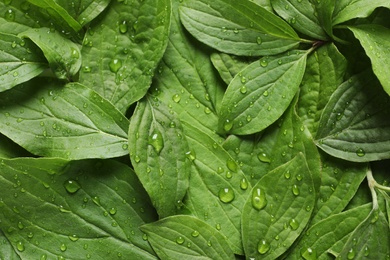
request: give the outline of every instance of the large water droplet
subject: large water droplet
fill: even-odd
[[[294,184],[292,188],[292,191],[295,196],[298,196],[300,193],[300,191],[298,186]]]
[[[228,119],[226,119],[226,120],[223,127],[226,132],[230,131],[233,127],[233,122]]]
[[[260,240],[258,244],[258,252],[263,255],[264,254],[266,254],[270,249],[270,245],[267,241],[263,239],[264,240]]]
[[[264,191],[259,188],[257,188],[253,190],[252,195],[252,205],[255,209],[260,210],[264,208],[267,204],[266,196]]]
[[[67,192],[71,194],[73,194],[77,192],[81,187],[79,183],[77,181],[69,179],[70,180],[67,180],[64,184],[64,186]]]
[[[154,130],[152,134],[149,137],[148,143],[152,146],[157,154],[161,154],[160,153],[164,146],[164,140],[161,132],[157,130]]]
[[[117,59],[113,59],[109,64],[110,71],[114,73],[118,72],[121,67],[122,67],[122,63],[121,60]]]
[[[221,201],[225,203],[229,203],[234,200],[235,196],[234,191],[230,188],[221,188],[219,191],[218,196]]]
[[[238,168],[238,166],[235,161],[229,158],[226,163],[227,166],[229,170],[234,171],[232,172],[237,172]]]
[[[301,251],[301,256],[306,260],[315,260],[317,259],[317,255],[316,251],[311,248],[303,248]]]
[[[357,156],[361,157],[365,156],[365,151],[361,148],[357,149],[356,152]]]

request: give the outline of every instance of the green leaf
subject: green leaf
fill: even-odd
[[[348,27],[354,34],[355,36],[360,42],[371,61],[373,70],[375,74],[378,78],[387,94],[390,95],[390,68],[388,58],[390,55],[390,29],[377,25],[371,24],[373,25],[363,25],[352,27],[353,26]]]
[[[69,79],[76,74],[79,70],[81,66],[81,54],[78,45],[67,39],[63,37],[57,32],[51,32],[49,28],[40,28],[38,29],[30,29],[19,34],[19,37],[25,38],[29,38],[31,40],[40,48],[47,59],[52,70],[57,77],[61,79]]]
[[[129,138],[129,148],[133,165],[138,177],[150,196],[160,218],[176,214],[182,200],[186,193],[189,184],[190,162],[185,156],[189,149],[181,124],[175,114],[171,114],[169,108],[162,103],[154,100],[152,97],[147,97],[139,102],[130,123]]]
[[[328,36],[319,23],[318,18],[315,14],[315,9],[313,5],[310,1],[303,1],[281,0],[272,0],[272,6],[277,14],[281,16],[284,20],[288,21],[291,26],[298,31],[312,38],[319,40],[327,40]]]
[[[322,112],[331,95],[344,80],[344,77],[347,66],[347,61],[334,44],[327,44],[320,47],[313,52],[313,54],[308,57],[306,68],[299,94],[299,99],[297,105],[297,112],[306,126],[315,137],[316,132],[317,132],[319,120]]]
[[[41,8],[53,19],[59,24],[65,24],[77,32],[81,30],[81,26],[79,22],[74,19],[63,7],[56,3],[56,1],[52,0],[28,0],[28,2],[32,4]]]
[[[128,120],[110,103],[92,90],[78,83],[72,83],[62,87],[60,82],[40,79],[29,82],[2,93],[0,97],[2,104],[0,108],[0,126],[1,132],[16,143],[35,155],[58,157],[72,159],[95,158],[107,158],[121,156],[128,153],[127,142]]]
[[[248,258],[265,259],[275,259],[286,251],[294,242],[305,228],[310,218],[315,202],[315,196],[313,180],[305,158],[303,154],[299,154],[297,157],[285,164],[275,169],[264,176],[252,190],[252,195],[247,199],[242,216],[242,234],[245,253]]]
[[[319,125],[320,127],[317,133],[317,146],[329,154],[333,156],[351,161],[360,162],[364,162],[390,158],[390,152],[388,148],[390,144],[390,122],[387,117],[390,111],[390,97],[384,92],[380,85],[370,71],[366,71],[351,78],[338,87],[331,97],[322,114]]]
[[[4,135],[0,134],[0,158],[5,158],[24,157],[29,157],[32,155],[6,137]]]
[[[151,83],[154,72],[164,52],[167,45],[170,23],[171,6],[169,0],[149,0],[147,1],[137,1],[130,4],[125,1],[113,1],[107,10],[91,26],[84,39],[82,51],[83,62],[80,74],[80,83],[90,87],[112,102],[123,114],[131,104],[137,101],[145,95]]]
[[[157,254],[162,259],[214,259],[216,260],[235,259],[233,252],[229,247],[224,236],[217,230],[201,220],[194,217],[182,215],[178,215],[163,219],[153,223],[147,224],[142,226],[140,229],[148,235],[148,240]]]
[[[125,259],[156,259],[150,246],[143,238],[143,233],[137,228],[146,223],[156,220],[156,215],[141,185],[130,168],[118,162],[107,160],[95,160],[68,162],[60,159],[44,158],[39,159],[25,158],[25,159],[1,160],[0,183],[2,193],[0,197],[0,227],[18,255],[23,259],[50,259],[61,257],[68,259],[88,258],[97,259],[112,259],[121,256]]]
[[[190,33],[198,40],[220,51],[237,55],[251,56],[268,55],[281,53],[296,47],[300,40],[298,36],[295,32],[287,23],[277,16],[256,4],[246,0],[240,2],[239,6],[234,0],[220,0],[211,2],[204,0],[199,1],[195,0],[185,0],[181,6],[180,11],[181,22]]]
[[[293,51],[295,52],[277,56],[265,57],[251,64],[244,69],[232,80],[223,98],[222,103],[219,120],[219,131],[223,133],[229,132],[235,134],[249,134],[261,131],[276,121],[282,115],[289,105],[299,88],[305,70],[306,62],[307,52],[303,51]]]
[[[384,214],[379,210],[373,209],[366,219],[355,229],[344,246],[342,252],[337,256],[343,259],[347,259],[352,257],[358,259],[362,259],[368,257],[371,259],[385,259],[390,253],[390,232],[389,225]]]
[[[0,32],[2,32],[15,35],[15,36],[21,32],[33,27],[48,26],[50,21],[47,21],[38,10],[39,8],[32,5],[26,1],[22,0],[14,0],[10,2],[8,1],[0,1]],[[25,15],[27,11],[29,15]]]
[[[11,244],[7,239],[3,232],[0,229],[0,245],[1,249],[0,254],[0,259],[19,260],[21,259],[14,249],[13,248]]]
[[[185,123],[185,133],[191,150],[187,157],[193,162],[189,188],[185,200],[183,201],[185,209],[189,210],[191,214],[196,216],[217,229],[227,238],[230,246],[235,254],[243,254],[240,230],[242,209],[251,188],[250,184],[237,163],[214,139],[202,131],[192,126]]]
[[[386,0],[336,0],[333,15],[333,26],[344,22],[350,20],[357,18],[363,18],[367,17],[378,7],[383,7],[390,8],[390,2]]]
[[[306,231],[306,235],[302,237],[302,238],[289,255],[289,259],[335,259],[328,253],[332,249],[342,241],[349,237],[350,235],[361,222],[364,221],[367,216],[370,212],[372,206],[370,203],[338,214],[335,214],[319,222],[311,227]],[[374,237],[378,235],[375,233]],[[363,251],[362,248],[358,249]]]
[[[338,39],[333,34],[333,29],[332,22],[333,14],[335,7],[336,0],[324,0],[322,1],[311,1],[314,2],[315,8],[317,15],[319,21],[323,29],[330,37]]]

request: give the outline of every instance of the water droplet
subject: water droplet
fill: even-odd
[[[251,115],[247,115],[246,120],[248,122],[252,121],[252,119]]]
[[[192,237],[198,237],[200,233],[198,232],[200,231],[195,230],[191,233]]]
[[[267,60],[263,58],[263,59],[260,60],[260,66],[263,67],[267,67],[268,65],[268,61]]]
[[[241,79],[241,83],[245,83],[247,81],[246,78],[247,77],[242,76]]]
[[[297,180],[300,181],[304,178],[303,177],[301,174],[298,174],[296,177]]]
[[[351,260],[355,258],[355,252],[353,248],[352,248],[348,251],[347,255],[347,259]]]
[[[71,57],[74,59],[78,59],[80,56],[80,54],[78,50],[74,48],[71,48]]]
[[[6,20],[11,22],[15,20],[15,13],[12,9],[8,9],[10,10],[7,10],[5,14],[5,18]]]
[[[69,179],[70,180],[67,180],[64,184],[64,186],[67,192],[71,194],[73,194],[77,192],[81,187],[79,183],[77,181]]]
[[[24,227],[23,223],[19,221],[17,225],[20,230],[24,229]]]
[[[71,235],[67,237],[73,242],[77,241],[78,240],[79,240],[78,236],[74,235]]]
[[[134,158],[135,162],[138,163],[142,160],[141,159],[137,154]]]
[[[289,224],[292,229],[293,230],[297,230],[299,226],[299,224],[295,219],[291,219],[289,222]]]
[[[237,172],[238,168],[238,166],[235,161],[229,158],[226,163],[228,169],[234,172]]]
[[[226,119],[226,120],[223,127],[226,132],[230,131],[233,127],[233,122],[228,119]]]
[[[117,59],[113,59],[109,64],[109,68],[111,72],[115,73],[119,71],[119,70],[122,66],[122,64],[121,60]]]
[[[317,255],[316,251],[311,248],[303,248],[301,251],[301,256],[306,260],[315,260],[317,259]]]
[[[263,92],[263,96],[267,97],[268,95],[269,97],[269,92],[267,90]]]
[[[152,134],[149,137],[149,142],[148,140],[149,145],[151,145],[154,149],[157,154],[161,154],[160,153],[164,146],[164,140],[161,132],[157,130],[154,130]]]
[[[257,188],[253,190],[252,195],[252,205],[255,209],[260,210],[264,208],[267,204],[266,196],[264,192],[264,191],[259,188]]]
[[[205,114],[210,114],[211,113],[211,109],[209,107],[205,107],[204,110]]]
[[[60,249],[62,252],[66,251],[67,250],[67,246],[65,244],[61,244]]]
[[[220,200],[221,201],[225,203],[229,203],[234,200],[235,196],[234,191],[230,188],[221,188],[219,191],[218,196]]]
[[[227,171],[225,175],[225,176],[227,179],[231,179],[233,175],[232,174],[230,171]]]
[[[146,233],[144,233],[142,237],[143,240],[146,241],[148,240],[148,237]]]
[[[125,33],[128,31],[128,26],[126,21],[123,21],[123,22],[119,24],[119,29],[120,33],[124,34]]]
[[[210,240],[208,242],[207,240],[207,244],[210,248],[212,245],[212,244]]]
[[[290,179],[291,175],[290,171],[288,169],[284,174],[284,175],[286,179]]]
[[[364,256],[367,256],[365,257],[369,256],[370,252],[369,248],[366,246],[364,249]]]
[[[16,247],[19,252],[23,252],[25,249],[25,248],[24,244],[20,241],[18,242],[17,243]]]
[[[256,39],[257,44],[260,45],[262,43],[262,39],[259,35]]]
[[[356,152],[357,156],[361,157],[365,156],[365,151],[361,148],[357,149]]]
[[[92,199],[92,200],[96,205],[100,206],[100,198],[98,196],[94,196]]]
[[[188,151],[187,153],[186,151],[186,156],[190,161],[194,161],[196,158],[196,156],[194,152],[192,151]]]
[[[259,160],[260,161],[266,163],[270,163],[271,161],[271,160],[266,153],[262,152],[257,155],[257,156]]]
[[[245,85],[240,88],[240,92],[243,94],[246,94],[247,92],[247,88]]]
[[[109,211],[110,215],[115,215],[117,213],[117,209],[114,207],[112,207]]]
[[[177,103],[179,103],[181,99],[181,96],[177,94],[176,94],[172,96],[172,100]]]
[[[292,188],[292,191],[295,196],[298,196],[300,193],[300,191],[298,186],[294,184]]]
[[[258,244],[258,252],[263,255],[267,253],[270,249],[270,245],[271,244],[267,243],[267,241],[263,239],[264,240],[260,240]]]
[[[181,236],[180,236],[176,238],[176,243],[180,245],[184,243],[185,241],[185,239]]]
[[[240,182],[240,187],[242,190],[246,190],[248,187],[248,183],[246,179],[247,178],[242,178]]]
[[[91,67],[87,66],[84,66],[82,70],[84,71],[82,72],[89,73],[92,71]]]

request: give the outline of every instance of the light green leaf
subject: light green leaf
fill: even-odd
[[[10,34],[4,34],[0,31],[0,92],[7,90],[17,85],[29,80],[43,72],[48,66],[40,50],[34,45]]]
[[[244,134],[249,134],[261,131],[276,121],[282,115],[289,105],[299,88],[305,70],[306,62],[307,52],[303,51],[293,51],[293,52],[278,56],[265,57],[251,64],[241,71],[231,82],[223,98],[222,103],[219,120],[219,131],[223,133]]]
[[[147,224],[142,226],[140,229],[148,235],[148,240],[157,254],[162,259],[172,260],[175,259],[205,259],[222,260],[235,259],[233,252],[229,247],[224,236],[217,230],[201,220],[194,217],[182,215],[171,216],[153,223]]]
[[[390,112],[390,97],[383,90],[375,77],[370,71],[366,71],[351,78],[338,87],[331,97],[322,114],[319,125],[320,127],[317,133],[317,146],[329,154],[336,157],[351,161],[360,162],[364,162],[390,158],[390,150],[388,149],[390,145],[390,122],[387,117]]]
[[[352,27],[353,26],[348,27],[354,34],[355,36],[360,42],[371,61],[373,70],[375,74],[378,78],[387,94],[390,95],[390,69],[388,57],[390,56],[390,29],[377,25],[371,24],[373,25],[363,25]]]
[[[80,74],[80,83],[85,84],[113,103],[118,109],[124,113],[130,105],[144,96],[150,86],[156,68],[164,53],[168,40],[171,9],[170,0],[148,0],[128,3],[124,1],[113,1],[109,7],[91,26],[84,39],[82,51],[83,62]]]
[[[227,238],[230,246],[235,254],[243,254],[241,236],[241,219],[242,209],[251,188],[250,184],[237,163],[214,139],[202,131],[186,123],[184,129],[191,150],[188,157],[193,164],[190,181],[190,185],[184,203],[183,209],[189,210],[191,214],[196,216],[217,229]]]
[[[313,54],[308,57],[306,68],[299,94],[299,99],[297,105],[297,112],[306,126],[314,137],[317,131],[319,120],[322,112],[331,95],[335,90],[344,80],[344,76],[347,66],[347,61],[334,44],[327,44],[320,47],[313,52]]]
[[[34,80],[14,88],[1,94],[2,105],[0,109],[0,125],[1,133],[35,155],[58,157],[72,159],[95,158],[107,158],[120,156],[128,154],[127,145],[128,120],[110,103],[92,90],[78,83],[72,83],[62,87],[58,81],[51,82],[46,79]]]
[[[367,17],[378,7],[383,7],[390,8],[390,2],[387,0],[336,0],[333,15],[333,26],[344,22],[350,20],[357,18],[363,18]]]
[[[155,259],[153,251],[143,238],[143,234],[138,228],[142,225],[156,220],[155,212],[134,173],[129,167],[115,161],[105,160],[94,160],[67,162],[63,160],[43,158],[39,159],[25,158],[24,159],[1,160],[0,185],[2,192],[0,196],[0,227],[18,255],[23,259],[53,259],[59,257],[67,259],[113,259],[121,256],[125,259]]]
[[[189,148],[182,129],[181,123],[174,113],[169,113],[170,109],[162,103],[149,96],[140,101],[131,119],[129,131],[129,147],[132,163],[139,179],[147,191],[160,217],[161,218],[176,214],[181,202],[187,191],[189,180],[191,162],[185,158]]]
[[[319,23],[318,18],[315,14],[315,9],[311,1],[307,1],[279,0],[272,0],[272,6],[277,14],[281,16],[285,20],[295,29],[300,32],[308,36],[317,40],[327,40],[328,36]]]
[[[379,210],[373,209],[366,219],[356,228],[349,238],[342,251],[338,256],[343,259],[347,259],[352,257],[358,259],[362,259],[368,257],[371,259],[384,259],[388,257],[390,253],[390,232],[389,225],[384,214]]]
[[[52,70],[57,77],[61,79],[69,79],[76,74],[79,70],[81,66],[81,54],[78,45],[67,39],[57,32],[51,32],[49,28],[41,28],[37,29],[30,29],[19,34],[19,37],[28,38],[34,42],[43,52],[43,53],[47,59]]]
[[[13,248],[11,244],[7,239],[3,232],[0,229],[0,249],[1,247],[0,254],[0,259],[19,260],[21,259],[14,249]]]
[[[252,190],[252,195],[247,199],[242,216],[242,236],[245,253],[247,258],[262,259],[275,259],[286,251],[294,242],[305,228],[310,218],[315,202],[315,196],[313,180],[305,159],[304,154],[300,154],[289,162],[275,169],[264,176]]]
[[[296,47],[300,41],[299,37],[289,25],[279,17],[256,4],[246,0],[237,5],[236,1],[230,0],[219,0],[210,2],[205,0],[185,0],[181,6],[180,11],[181,22],[190,33],[198,40],[220,51],[237,55],[252,56],[269,55],[281,53]]]
[[[63,7],[56,3],[56,1],[52,0],[26,0],[30,3],[43,9],[41,10],[45,12],[49,15],[48,16],[55,20],[58,24],[65,24],[77,32],[81,30],[81,26],[79,22],[74,19]]]
[[[330,249],[334,250],[335,245],[339,245],[341,241],[343,241],[350,236],[350,235],[354,230],[367,216],[370,212],[372,205],[370,204],[366,204],[338,214],[335,214],[319,222],[308,229],[306,233],[288,256],[288,259],[312,259],[327,260],[335,259],[329,253]],[[372,238],[378,235],[374,234]]]
[[[43,15],[39,12],[39,8],[32,5],[24,0],[12,0],[11,2],[7,1],[0,1],[0,32],[16,35],[30,28],[34,28],[42,26],[49,26],[49,21],[43,18]],[[28,15],[24,14],[28,11]]]
[[[271,0],[251,0],[249,1],[253,2],[258,5],[267,10],[268,10],[268,11],[273,13],[274,10],[273,9],[271,4]]]

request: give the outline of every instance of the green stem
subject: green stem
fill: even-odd
[[[367,177],[368,185],[370,189],[372,197],[373,203],[373,210],[374,210],[378,209],[379,205],[378,204],[377,194],[375,190],[377,183],[373,177],[371,169],[369,168],[367,171],[366,175]]]

